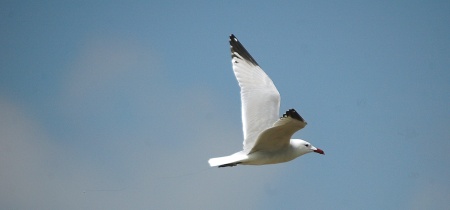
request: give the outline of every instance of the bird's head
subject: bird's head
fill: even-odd
[[[306,141],[299,139],[293,139],[295,143],[294,144],[297,149],[298,150],[302,153],[304,154],[312,152],[315,152],[324,155],[324,151],[320,149],[315,147],[310,143]]]

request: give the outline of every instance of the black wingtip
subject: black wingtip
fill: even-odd
[[[232,35],[231,33],[229,42],[230,44],[232,58],[235,57],[234,53],[236,53],[246,60],[250,62],[254,65],[259,66],[255,59],[253,58],[245,48],[239,41],[233,33]]]
[[[291,117],[298,120],[302,122],[305,122],[306,124],[306,122],[298,113],[295,109],[290,109],[282,116],[285,117]]]

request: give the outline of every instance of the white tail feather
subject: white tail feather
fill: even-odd
[[[218,166],[226,164],[234,163],[239,162],[243,160],[247,159],[247,155],[241,154],[233,154],[233,155],[221,157],[213,158],[209,159],[208,162],[212,168],[213,167]]]

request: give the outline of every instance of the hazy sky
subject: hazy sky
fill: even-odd
[[[0,1],[0,205],[2,209],[348,209],[447,209],[450,203],[450,1],[244,1],[159,1]],[[308,122],[308,126],[293,136],[307,140],[325,151],[326,155],[309,154],[288,163],[263,166],[241,166],[230,168],[209,168],[208,158],[232,154],[242,148],[239,88],[232,71],[228,37],[232,32],[236,35],[274,82],[282,96],[280,113],[294,107]]]

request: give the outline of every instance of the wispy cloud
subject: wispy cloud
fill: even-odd
[[[85,45],[69,67],[58,96],[60,101],[55,110],[59,116],[62,131],[54,132],[54,128],[40,118],[21,109],[21,105],[7,98],[2,98],[0,106],[2,140],[1,145],[1,200],[5,207],[16,208],[63,208],[67,209],[130,208],[212,208],[251,208],[257,206],[259,198],[263,195],[265,184],[277,173],[267,168],[211,169],[206,162],[208,158],[234,152],[241,144],[240,125],[234,125],[239,119],[231,121],[220,110],[226,106],[226,101],[207,88],[193,87],[179,89],[172,85],[170,78],[164,77],[156,54],[132,41],[105,39],[91,42]]]

